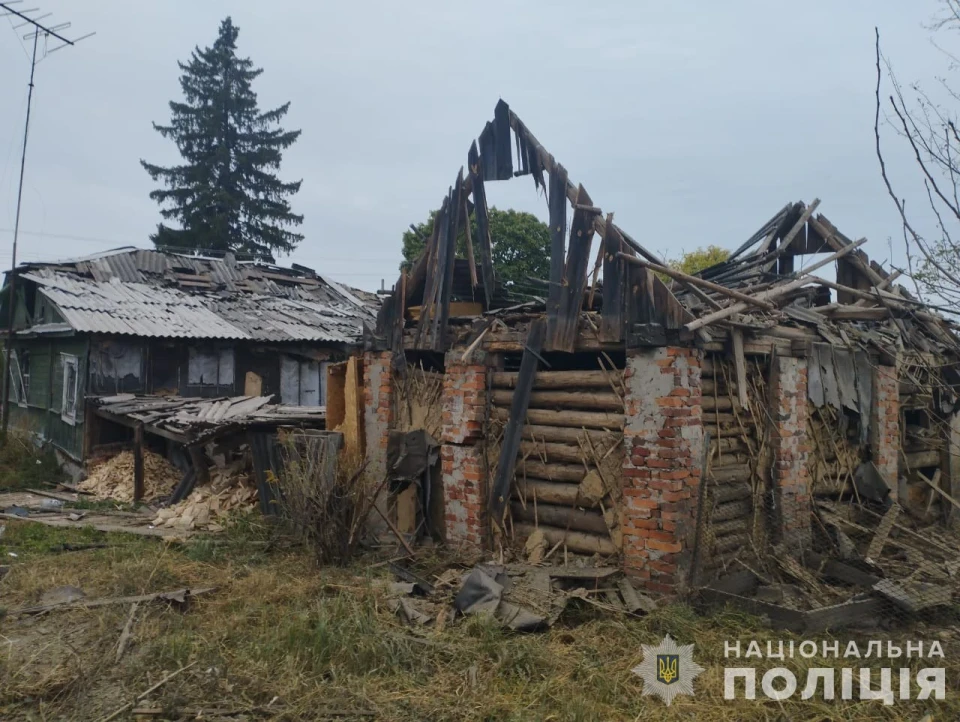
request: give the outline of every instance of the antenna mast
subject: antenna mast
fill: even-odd
[[[37,54],[40,35],[44,37],[43,57],[64,47],[72,45],[96,33],[91,33],[72,40],[63,36],[59,32],[71,27],[69,22],[52,25],[40,24],[39,20],[50,16],[52,12],[32,18],[28,14],[38,12],[40,8],[32,8],[19,11],[12,7],[24,0],[1,0],[0,5],[0,17],[15,16],[24,22],[12,26],[15,31],[29,25],[33,30],[23,36],[24,40],[33,40],[26,115],[23,138],[12,251],[12,260],[9,278],[8,323],[4,362],[4,378],[2,388],[2,426],[0,426],[0,436],[6,441],[10,411],[9,407],[11,375],[11,347],[14,336],[14,309],[16,297],[16,275],[17,249],[21,211],[27,144],[34,86],[35,68],[38,63]],[[60,44],[48,49],[46,46],[50,38],[55,38]]]

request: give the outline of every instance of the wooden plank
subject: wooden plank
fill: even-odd
[[[598,250],[589,285],[590,291],[586,303],[586,307],[589,311],[594,309],[594,300],[597,287],[598,277],[605,254],[604,239],[602,236],[599,244],[598,242]],[[606,228],[612,228],[614,215],[611,211],[607,216]]]
[[[839,561],[828,558],[810,550],[804,550],[801,560],[806,567],[817,572],[831,580],[862,587],[871,588],[879,581],[880,577]]]
[[[786,629],[796,632],[802,632],[806,627],[807,622],[803,612],[731,593],[718,589],[707,587],[699,590],[699,595],[702,601],[711,606],[723,606],[728,605],[740,611],[755,615],[768,617],[775,628]]]
[[[474,212],[477,217],[479,250],[486,308],[490,308],[495,287],[495,274],[492,259],[492,246],[490,234],[488,210],[486,200],[484,182],[481,167],[481,162],[477,149],[476,141],[471,146],[468,154],[469,178],[471,183],[474,207]]]
[[[500,99],[496,105],[493,124],[496,144],[496,180],[510,180],[513,176],[510,112],[507,103]]]
[[[550,282],[546,307],[549,328],[554,328],[558,317],[564,271],[566,235],[566,219],[567,197],[566,195],[567,175],[562,165],[558,164],[550,173],[548,202],[551,245],[550,268]]]
[[[593,233],[592,216],[588,211],[576,210],[572,222],[556,320],[552,326],[548,326],[546,347],[550,350],[571,352],[575,350],[576,341],[584,295],[586,289],[592,237]],[[578,204],[590,205],[590,200],[585,189],[581,185],[578,194]]]
[[[714,292],[730,298],[744,302],[770,311],[775,308],[774,304],[761,300],[755,297],[697,277],[689,275],[668,267],[651,263],[622,253],[618,255],[628,263],[649,268],[656,273],[660,273],[676,280]]]
[[[746,311],[750,304],[738,302],[686,324],[687,329],[692,331],[715,322]],[[787,294],[812,282],[810,278],[802,277],[797,280],[754,295],[755,300],[769,301]],[[814,271],[851,253],[865,243],[867,239],[862,239],[813,264],[806,269],[803,274],[808,275]]]
[[[462,209],[461,213],[463,226],[465,234],[465,243],[472,288],[476,289],[479,285],[470,224],[470,217],[469,210],[467,206],[467,196],[463,193],[462,204]]]
[[[38,614],[56,610],[65,609],[93,608],[112,605],[120,605],[146,603],[156,601],[169,601],[181,603],[190,598],[216,591],[215,587],[191,589],[187,588],[171,591],[133,596],[87,599],[66,603],[45,605],[8,610],[9,614],[13,616]]]
[[[440,236],[446,232],[448,226],[445,221],[447,212],[448,198],[445,198],[434,220],[434,227],[425,249],[424,288],[421,304],[421,313],[416,333],[415,348],[421,348],[430,326],[431,316],[435,311],[438,287],[440,283],[439,265],[440,248],[446,246],[446,239]]]
[[[781,240],[777,250],[771,254],[771,261],[765,264],[763,268],[765,272],[769,271],[773,266],[776,260],[787,254],[794,240],[804,228],[820,203],[820,199],[814,199],[804,210],[798,219],[787,233]]]
[[[738,398],[742,407],[747,408],[749,401],[747,390],[747,384],[746,365],[744,347],[744,337],[742,329],[736,328],[731,330],[731,339],[735,370]]]
[[[818,632],[866,623],[870,623],[881,615],[887,606],[883,600],[871,597],[866,599],[847,602],[842,604],[811,610],[803,613],[803,631],[810,632]]]
[[[142,500],[144,492],[144,471],[143,448],[143,439],[144,427],[142,423],[138,423],[134,428],[134,446],[133,450],[134,458],[134,488],[133,499],[135,503]]]
[[[529,400],[532,389],[544,338],[544,324],[542,320],[536,320],[531,326],[521,364],[516,390],[512,401],[509,419],[503,436],[496,478],[492,490],[492,516],[497,523],[501,522],[509,493],[510,485],[514,475],[522,434],[522,428],[526,420]]]
[[[412,535],[415,531],[417,526],[418,486],[414,484],[409,484],[404,490],[398,493],[396,497],[397,527],[402,534]]]
[[[623,332],[624,278],[624,263],[618,255],[623,249],[621,240],[612,222],[613,214],[607,216],[602,242],[603,262],[603,279],[600,336],[602,341],[617,342],[623,338]]]
[[[432,343],[433,350],[443,350],[447,324],[450,315],[456,255],[456,243],[459,232],[460,207],[462,203],[461,189],[463,184],[463,168],[461,168],[450,196],[448,219],[449,227],[447,234],[447,242],[445,264],[442,270],[443,276],[439,309],[435,322]]]

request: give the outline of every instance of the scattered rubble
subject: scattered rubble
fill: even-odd
[[[194,490],[188,498],[171,507],[160,509],[152,523],[158,527],[191,530],[220,531],[224,528],[219,521],[229,513],[239,510],[253,510],[257,504],[257,489],[246,480],[238,477],[221,477],[219,481],[213,481],[209,484]]]

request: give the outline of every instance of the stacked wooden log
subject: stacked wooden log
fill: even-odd
[[[623,456],[622,432],[624,424],[622,370],[599,370],[545,371],[537,373],[524,428],[511,497],[510,513],[516,536],[525,537],[538,528],[550,546],[564,545],[571,552],[610,555],[617,553],[622,545],[619,520]],[[508,420],[518,373],[496,372],[491,381],[491,423],[504,426]]]
[[[727,565],[730,559],[746,546],[755,530],[754,518],[755,500],[759,503],[759,482],[755,471],[761,467],[758,457],[765,426],[760,407],[763,403],[765,370],[759,362],[753,361],[745,366],[749,403],[745,406],[741,404],[733,366],[723,354],[709,354],[702,364],[703,421],[705,435],[710,435],[703,514],[704,523],[700,537],[700,573],[708,576]]]
[[[942,382],[927,363],[912,363],[908,362],[903,363],[899,388],[899,397],[902,427],[901,432],[902,446],[900,460],[900,471],[907,481],[906,498],[900,502],[916,516],[934,518],[945,512],[944,505],[950,503],[931,486],[943,489],[943,473],[949,427],[944,414],[938,412],[934,402],[935,394],[942,386]]]

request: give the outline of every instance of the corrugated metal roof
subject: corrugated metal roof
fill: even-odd
[[[58,308],[67,323],[76,331],[158,337],[276,341],[315,341],[337,343],[358,343],[362,335],[362,323],[373,319],[377,310],[348,289],[310,273],[255,264],[237,264],[225,259],[212,259],[139,249],[119,249],[113,252],[71,261],[24,265],[19,277],[37,284],[40,292]]]

